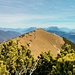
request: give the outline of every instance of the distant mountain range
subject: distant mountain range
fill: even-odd
[[[6,41],[10,39],[18,36],[21,35],[19,32],[11,31],[6,31],[0,30],[0,43],[4,41]]]
[[[45,30],[49,30],[53,31],[51,30],[56,31],[60,31],[68,33],[75,33],[75,29],[70,29],[65,27],[59,28],[55,26],[55,28],[53,25],[52,27],[44,28]]]
[[[75,29],[71,29],[67,28],[63,27],[65,28],[52,27],[47,27],[49,28],[42,28],[48,32],[51,32],[63,37],[64,37],[68,39],[74,43],[75,43]],[[2,40],[4,37],[4,40],[7,40],[8,37],[9,40],[9,37],[12,38],[17,36],[23,34],[30,32],[39,28],[34,27],[31,27],[29,28],[22,28],[24,29],[20,28],[14,28],[16,29],[12,28],[0,28],[0,30],[4,31],[4,32],[8,33],[9,36],[7,37],[5,39],[5,36],[3,37],[2,38],[1,34],[3,35],[6,35],[1,32],[0,33],[0,39],[1,41],[0,42],[4,41]],[[9,31],[14,33],[15,31],[16,35],[16,36],[14,36],[15,34],[10,35]],[[17,34],[18,32],[18,35]]]
[[[38,29],[37,27],[31,27],[29,28],[0,28],[0,30],[7,31],[13,31],[17,32],[18,30],[18,32],[23,34],[24,33],[25,33]],[[68,33],[75,33],[75,29],[70,29],[65,27],[59,28],[55,26],[55,28],[53,25],[52,27],[44,28],[43,29],[47,30],[56,31],[60,31]]]
[[[51,32],[63,37],[67,38],[68,39],[74,43],[75,43],[75,33],[74,29],[63,28],[53,27],[48,27],[50,28],[46,28],[44,29],[48,32]]]
[[[31,27],[29,28],[0,28],[0,30],[7,31],[13,31],[18,32],[22,34],[29,32],[30,32],[37,29],[36,27]]]

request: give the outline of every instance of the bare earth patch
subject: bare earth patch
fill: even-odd
[[[62,45],[64,44],[63,38],[53,33],[46,32],[46,31],[40,28],[41,29],[38,29],[32,32],[30,32],[26,34],[20,36],[14,39],[19,41],[19,45],[22,44],[26,46],[31,50],[33,55],[34,55],[34,58],[37,58],[37,55],[38,57],[41,52],[45,52],[50,50],[50,51],[53,55],[55,58],[57,55],[57,53],[59,53]]]

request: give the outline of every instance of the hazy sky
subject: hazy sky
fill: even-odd
[[[62,27],[75,28],[75,0],[0,0],[0,27],[11,27],[15,28],[15,27],[19,28],[32,27],[46,27],[55,26]]]

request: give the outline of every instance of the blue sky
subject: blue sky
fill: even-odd
[[[48,27],[53,26],[64,27],[73,28],[71,29],[75,28],[75,0],[0,0],[0,27],[15,28],[19,28],[34,27]]]

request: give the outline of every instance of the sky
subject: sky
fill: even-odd
[[[34,27],[48,27],[53,26],[62,27],[66,27],[71,29],[75,29],[75,0],[0,0],[0,27],[7,28],[19,28]]]

